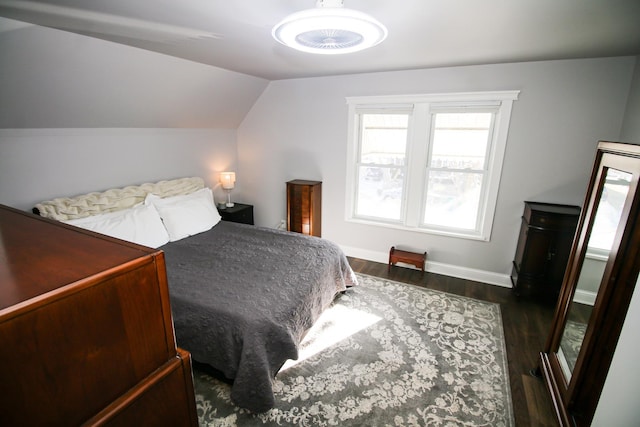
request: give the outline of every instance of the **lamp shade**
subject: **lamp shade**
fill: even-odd
[[[234,188],[235,180],[235,172],[221,172],[220,174],[220,178],[219,178],[223,189],[228,190],[230,190]]]

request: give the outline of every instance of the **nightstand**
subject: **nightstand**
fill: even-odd
[[[227,207],[223,209],[218,208],[218,212],[221,214],[222,220],[239,223],[254,225],[253,205],[243,204],[239,203],[235,203],[233,207]]]

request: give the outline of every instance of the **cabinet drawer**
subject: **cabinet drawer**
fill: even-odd
[[[523,218],[530,226],[548,229],[572,229],[576,226],[580,209],[577,207],[568,206],[554,209],[538,209],[539,205],[526,205]]]
[[[251,210],[247,209],[245,209],[237,214],[234,218],[234,221],[240,223],[249,224],[253,224],[253,214]]]
[[[223,220],[233,222],[246,224],[253,225],[254,223],[253,205],[248,205],[239,203],[235,203],[234,207],[223,208],[225,209],[219,209],[219,212]]]
[[[87,426],[101,425],[106,427],[151,426],[193,427],[198,425],[194,394],[190,357],[189,353],[179,349],[179,356],[170,360],[90,420],[82,425]]]

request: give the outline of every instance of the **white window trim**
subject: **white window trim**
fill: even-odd
[[[446,236],[486,241],[490,240],[495,212],[513,102],[518,99],[519,91],[491,91],[485,92],[442,93],[436,94],[347,97],[348,111],[347,167],[345,217],[346,221],[351,222]],[[495,120],[493,146],[488,157],[489,171],[487,178],[487,195],[485,207],[479,212],[485,216],[479,219],[479,233],[460,231],[422,228],[420,216],[423,209],[418,205],[423,204],[422,197],[409,197],[405,206],[406,212],[402,212],[403,223],[368,220],[354,217],[355,208],[356,164],[358,153],[358,126],[356,114],[373,110],[390,112],[399,108],[407,109],[408,105],[413,107],[408,138],[407,157],[409,163],[423,157],[421,153],[411,152],[422,147],[427,148],[426,144],[412,143],[417,139],[429,138],[430,126],[429,120],[417,123],[413,117],[424,116],[430,117],[430,112],[445,109],[470,106],[487,107],[493,106],[497,108]],[[420,194],[416,187],[421,185],[423,169],[408,164],[409,171],[407,194]]]

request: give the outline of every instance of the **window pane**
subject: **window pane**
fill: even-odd
[[[402,169],[391,167],[372,167],[360,166],[358,172],[358,191],[356,211],[356,216],[378,218],[392,220],[400,220],[402,196],[403,184]]]
[[[361,145],[360,149],[361,157],[361,163],[404,166],[407,138],[408,114],[362,114]]]
[[[430,225],[460,229],[475,230],[477,226],[477,219],[480,201],[482,177],[482,173],[449,172],[445,171],[429,171],[427,185],[427,195],[424,216],[424,223]]]
[[[356,197],[355,216],[363,218],[374,218],[395,221],[400,221],[402,209],[404,182],[404,172],[409,118],[409,114],[379,114],[361,114],[360,160],[358,167],[358,188]]]
[[[430,164],[431,168],[448,168],[481,170],[485,168],[485,159],[490,129],[493,113],[440,113],[435,115],[435,122],[432,151]]]

